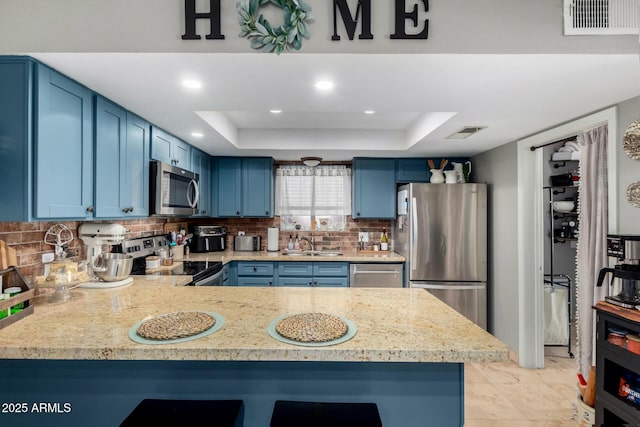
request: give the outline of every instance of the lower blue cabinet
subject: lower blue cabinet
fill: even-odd
[[[278,265],[278,279],[276,282],[278,286],[318,286],[341,287],[348,287],[349,266],[349,262],[280,262]]]
[[[313,286],[326,287],[349,287],[349,262],[307,262],[301,261],[287,262],[238,261],[231,263],[230,269],[232,273],[229,285],[248,286],[274,286],[307,287]]]

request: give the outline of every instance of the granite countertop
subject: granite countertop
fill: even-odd
[[[227,250],[228,251],[200,253],[191,253],[183,258],[187,260],[219,261],[225,264],[234,261],[315,261],[325,262],[330,261],[337,262],[341,261],[346,262],[365,262],[388,263],[400,263],[405,262],[405,258],[394,252],[382,252],[376,253],[372,251],[363,252],[355,251],[339,251],[343,255],[335,256],[322,256],[298,255],[294,256],[284,255],[282,251],[275,252],[261,251],[252,252]]]
[[[45,295],[34,298],[35,313],[0,331],[0,358],[9,359],[165,360],[284,361],[424,362],[470,362],[503,361],[508,358],[508,348],[504,344],[422,289],[398,288],[373,289],[361,288],[227,287],[184,287],[185,276],[137,276],[132,284],[120,288],[104,289],[74,289],[74,299],[65,303],[49,304]],[[357,334],[350,340],[334,346],[305,347],[283,343],[272,338],[266,328],[272,320],[285,315],[308,311],[330,313],[349,319],[357,325]],[[180,311],[215,311],[224,317],[224,326],[213,334],[196,340],[175,344],[142,345],[132,341],[127,332],[138,322],[150,316]]]

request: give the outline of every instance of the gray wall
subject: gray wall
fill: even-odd
[[[618,194],[618,232],[621,234],[631,234],[640,235],[640,208],[635,207],[627,201],[626,192],[628,187],[631,183],[640,181],[640,160],[633,160],[627,156],[622,147],[622,143],[625,132],[628,126],[636,120],[640,119],[640,97],[636,97],[619,104],[618,105],[618,141],[616,141],[618,168],[617,182]]]
[[[582,36],[564,37],[563,32],[563,2],[559,0],[452,0],[429,2],[430,10],[425,14],[419,6],[420,20],[429,19],[429,40],[391,40],[389,36],[394,30],[394,0],[372,0],[372,29],[375,40],[348,40],[342,24],[338,29],[343,39],[338,42],[330,40],[333,33],[333,17],[332,2],[324,0],[306,0],[312,7],[315,21],[310,24],[311,38],[303,42],[303,53],[535,53],[637,53],[637,36]],[[221,1],[221,31],[226,40],[183,41],[180,36],[184,33],[184,2],[180,0],[111,0],[107,1],[67,0],[0,0],[0,53],[33,52],[253,52],[248,41],[238,36],[239,31],[235,1],[227,0]],[[261,10],[273,24],[283,17],[274,11],[273,20],[268,11]],[[198,0],[198,11],[207,11],[209,2],[205,0]],[[208,27],[203,21],[199,25],[199,34],[206,34]],[[418,2],[406,1],[408,9]],[[349,0],[354,12],[356,0]]]
[[[473,157],[473,181],[488,183],[488,283],[488,327],[490,332],[505,343],[516,352],[519,346],[518,325],[519,317],[518,304],[517,213],[517,143],[510,143]]]

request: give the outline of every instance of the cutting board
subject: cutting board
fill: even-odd
[[[0,240],[0,270],[4,270],[12,266],[17,266],[17,255],[15,250],[7,245],[4,241]]]
[[[172,231],[178,234],[180,230],[186,230],[184,231],[188,233],[188,226],[187,222],[173,222],[171,223],[165,223],[164,226],[164,233],[167,234],[171,233]]]

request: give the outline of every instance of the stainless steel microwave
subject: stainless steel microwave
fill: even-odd
[[[161,162],[157,161],[151,161],[150,166],[150,207],[152,215],[181,216],[188,216],[198,214],[199,200],[199,175],[190,171]]]

